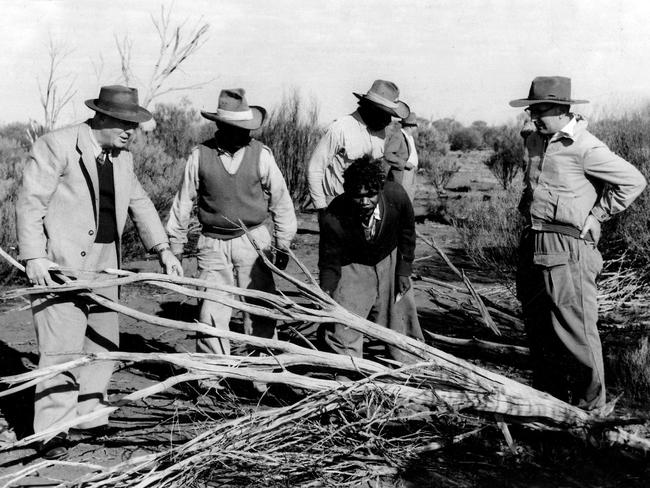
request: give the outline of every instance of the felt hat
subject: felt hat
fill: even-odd
[[[399,90],[396,84],[389,81],[381,80],[375,80],[366,94],[353,93],[358,99],[367,101],[395,117],[402,118],[408,117],[410,110],[407,104],[399,100]]]
[[[416,114],[413,112],[409,112],[411,113],[407,116],[409,117],[403,118],[400,122],[400,124],[404,127],[416,127],[418,126]]]
[[[110,116],[120,120],[139,123],[147,121],[152,118],[152,114],[143,107],[139,106],[137,89],[118,85],[102,86],[98,98],[85,101],[86,106],[93,110]]]
[[[215,112],[209,112],[201,111],[201,115],[207,119],[246,129],[253,130],[258,129],[263,123],[266,117],[266,110],[258,106],[249,106],[245,96],[245,90],[240,88],[225,89],[220,92],[217,111]]]
[[[590,103],[586,100],[575,100],[571,99],[571,79],[567,77],[555,76],[539,76],[532,81],[528,97],[524,99],[517,99],[509,102],[510,106],[515,107],[522,107],[542,103],[548,103],[568,105]]]

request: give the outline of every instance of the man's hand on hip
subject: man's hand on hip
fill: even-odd
[[[584,222],[582,230],[580,234],[580,238],[583,239],[587,236],[590,231],[595,241],[597,241],[600,236],[598,235],[600,228],[600,223],[597,218],[593,214],[589,214]]]
[[[169,275],[175,275],[181,277],[184,275],[182,265],[178,258],[172,253],[170,249],[165,249],[160,252],[160,261],[166,274]]]
[[[35,285],[48,286],[56,285],[56,282],[51,278],[49,270],[58,268],[58,265],[46,258],[35,258],[27,261],[25,271],[30,282]]]

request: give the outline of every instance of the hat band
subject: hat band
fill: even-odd
[[[243,111],[230,111],[218,108],[216,113],[219,117],[225,121],[245,121],[254,119],[253,113],[250,109]]]
[[[398,104],[383,97],[373,92],[369,92],[364,96],[369,100],[375,102],[390,108],[396,109],[398,106]]]
[[[138,112],[140,108],[139,105],[131,103],[124,103],[105,101],[98,99],[95,105],[99,108],[103,110],[111,111],[128,112]]]

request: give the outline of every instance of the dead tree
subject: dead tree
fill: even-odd
[[[155,63],[147,80],[139,83],[144,88],[141,102],[144,107],[148,107],[153,100],[167,93],[195,89],[203,86],[213,80],[182,86],[169,85],[169,79],[174,72],[178,71],[182,64],[204,44],[209,27],[209,24],[199,21],[196,26],[189,28],[184,20],[181,24],[173,24],[171,11],[162,6],[159,17],[150,16],[159,38],[159,48]],[[129,86],[137,80],[132,69],[131,55],[133,46],[133,42],[127,34],[121,39],[115,38],[116,45],[121,64],[122,81]]]
[[[65,49],[62,44],[55,43],[50,35],[49,42],[49,61],[47,77],[45,83],[39,83],[40,101],[43,108],[44,116],[44,122],[43,126],[46,132],[56,127],[56,125],[61,112],[69,103],[76,93],[76,89],[74,89],[74,79],[66,83],[63,80],[71,75],[61,76],[61,65],[71,52]]]

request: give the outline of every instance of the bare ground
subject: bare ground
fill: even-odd
[[[511,452],[495,428],[460,445],[417,460],[404,470],[396,486],[423,487],[453,486],[556,487],[645,487],[650,477],[648,462],[630,454],[584,444],[566,435],[542,435],[512,427],[517,451]],[[160,450],[191,437],[201,430],[201,419],[232,417],[253,409],[282,404],[293,399],[293,393],[281,388],[273,388],[262,398],[246,383],[232,383],[217,400],[195,385],[183,385],[119,410],[111,418],[111,424],[119,428],[118,432],[101,439],[83,439],[71,449],[68,460],[113,465],[137,455]],[[458,284],[457,279],[432,249],[419,241],[417,251],[418,262],[415,272],[416,297],[423,327],[428,330],[442,334],[490,339],[490,332],[476,324],[450,322],[430,300],[425,283],[417,278],[427,276]],[[16,374],[35,367],[37,361],[36,344],[30,313],[23,302],[0,303],[0,369],[3,375]],[[418,231],[424,235],[435,236],[457,266],[465,269],[478,288],[515,304],[514,298],[501,283],[477,269],[462,251],[462,244],[453,228],[427,219],[430,202],[436,196],[428,185],[423,184],[418,195],[416,212],[419,216]],[[194,351],[194,341],[187,333],[163,329],[122,316],[120,341],[122,350],[138,352],[169,351]],[[123,289],[123,302],[136,309],[166,317],[187,319],[196,313],[195,301],[182,301],[173,293],[152,292],[150,288],[136,286]],[[32,403],[33,391],[28,390],[7,398],[0,398],[0,416],[6,425],[0,438],[10,439],[13,434],[21,438],[31,433]],[[170,376],[172,372],[168,366],[149,365],[123,366],[114,375],[108,392],[113,399]],[[318,240],[317,226],[314,214],[300,214],[295,253],[316,275]],[[71,480],[85,473],[84,469],[68,466],[43,469],[14,486],[45,486],[54,484],[55,480]],[[22,448],[0,453],[0,477],[40,461],[34,449]],[[496,363],[469,357],[475,362],[526,382],[530,378],[525,364]],[[611,330],[620,331],[622,323],[639,322],[638,310],[629,312],[612,319],[604,331],[606,353]],[[491,177],[473,167],[458,176],[461,184],[467,180],[475,186],[489,186]],[[128,264],[131,270],[158,270],[155,261],[139,261]],[[645,407],[624,400],[618,411],[634,414]],[[522,334],[507,333],[507,342],[526,345]],[[187,259],[184,265],[189,276],[195,271],[194,259]],[[294,276],[300,273],[293,263],[289,269]],[[280,290],[288,290],[286,283],[279,283]],[[621,341],[620,334],[612,342]]]

